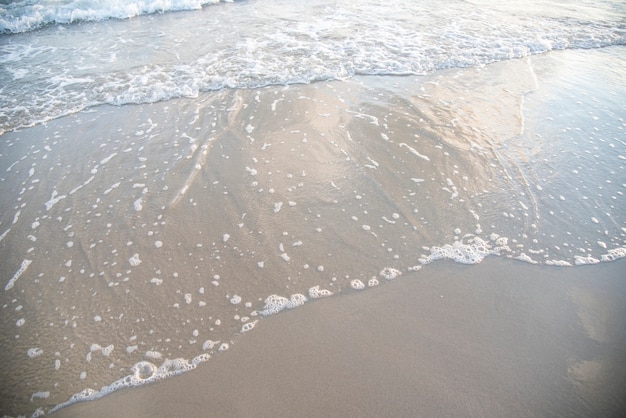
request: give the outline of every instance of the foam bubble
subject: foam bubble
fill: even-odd
[[[396,278],[400,276],[402,272],[396,269],[388,267],[386,267],[378,274],[383,277],[387,280],[391,280]]]
[[[150,378],[154,376],[155,372],[157,371],[157,367],[153,363],[146,361],[140,361],[131,367],[131,371],[136,378],[140,380],[145,380]]]
[[[111,354],[114,348],[114,345],[112,344],[106,347],[103,347],[101,350],[102,354],[107,357]]]
[[[626,247],[618,247],[620,248],[616,248],[609,250],[607,254],[601,255],[601,260],[606,262],[608,261],[612,261],[626,257]]]
[[[524,253],[521,253],[521,254],[513,258],[515,259],[526,262],[532,264],[537,264],[539,263],[531,258],[531,257]]]
[[[14,287],[15,283],[28,267],[32,262],[32,260],[28,260],[26,259],[22,261],[20,268],[16,271],[12,277],[7,283],[5,287],[5,291],[7,291]]]
[[[129,258],[129,264],[134,267],[138,266],[142,261],[141,260],[139,257],[139,254],[135,253],[132,257]]]
[[[28,357],[33,358],[37,357],[43,354],[43,350],[39,348],[35,347],[27,350],[27,353]]]
[[[576,255],[575,258],[574,264],[576,265],[580,265],[597,264],[601,261],[589,255],[587,256],[582,256]]]
[[[310,297],[314,299],[317,298],[332,296],[333,294],[332,292],[326,289],[320,289],[320,288],[319,284],[315,286],[310,288],[308,292]]]
[[[377,278],[371,278],[368,282],[368,287],[374,287],[379,285],[379,282]]]
[[[235,305],[239,304],[242,300],[242,299],[239,295],[235,295],[230,299],[230,303],[234,305]]]
[[[210,359],[210,355],[206,353],[202,353],[192,359],[192,364],[195,366],[203,362],[205,362],[209,360]]]
[[[571,263],[565,260],[547,260],[545,263],[545,264],[550,266],[565,267],[571,267],[572,265]]]
[[[40,392],[36,392],[31,395],[30,399],[31,403],[34,399],[46,399],[50,396],[50,392],[48,391],[38,391]]]
[[[241,333],[245,333],[253,329],[257,323],[259,321],[257,320],[250,322],[244,324],[241,329]]]
[[[154,242],[155,247],[157,248],[161,248],[163,244],[162,241],[158,240]]]
[[[488,255],[500,255],[500,251],[510,251],[507,245],[507,237],[499,237],[496,235],[492,235],[491,240],[495,242],[495,247],[491,245],[479,237],[470,238],[466,245],[461,241],[455,241],[452,245],[448,244],[441,247],[435,246],[430,248],[430,255],[420,257],[419,261],[423,264],[427,264],[433,261],[443,259],[450,259],[456,262],[466,264],[476,264],[480,262]]]
[[[307,299],[305,295],[297,293],[298,294],[292,294],[290,298],[289,303],[285,306],[289,309],[292,309],[296,307],[300,306],[307,302]]]
[[[206,340],[203,344],[202,346],[202,350],[204,350],[204,351],[213,349],[215,345],[216,345],[221,342],[219,341]]]
[[[265,305],[263,309],[258,313],[264,316],[267,316],[275,314],[281,311],[287,307],[290,302],[287,298],[275,294],[268,296],[265,300]]]
[[[155,359],[159,359],[162,358],[162,353],[152,350],[150,350],[145,352],[145,356],[149,358]]]
[[[353,279],[350,284],[352,288],[357,290],[361,290],[365,288],[365,286],[362,281],[361,281],[357,279]]]
[[[137,198],[139,199],[135,200],[133,204],[135,212],[136,211],[141,211],[143,208],[142,202],[142,198]]]
[[[16,327],[20,327],[24,325],[25,321],[25,319],[23,318],[21,318],[16,321]]]

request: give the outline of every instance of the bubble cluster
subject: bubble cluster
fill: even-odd
[[[311,287],[308,292],[310,297],[314,299],[319,298],[331,296],[334,294],[330,291],[326,289],[320,289],[320,288],[319,284],[315,286]]]
[[[355,279],[350,282],[350,286],[354,289],[357,290],[361,290],[365,288],[365,286],[362,281],[358,280],[359,279]]]
[[[481,262],[485,256],[492,255],[499,255],[504,251],[510,251],[510,249],[506,244],[506,240],[498,239],[498,245],[494,246],[488,243],[479,237],[474,237],[469,239],[467,245],[461,241],[456,241],[452,244],[446,244],[440,247],[436,246],[431,247],[429,255],[420,257],[419,261],[423,264],[427,264],[436,260],[449,259],[462,264],[476,264]]]

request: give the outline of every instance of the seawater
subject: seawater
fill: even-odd
[[[43,414],[78,401],[95,399],[121,388],[148,383],[190,370],[230,347],[239,335],[252,331],[263,317],[327,296],[379,286],[402,275],[426,274],[427,264],[445,258],[472,265],[493,254],[535,264],[569,266],[609,261],[626,256],[624,79],[626,27],[622,2],[560,3],[534,1],[511,5],[489,2],[396,2],[256,1],[213,4],[202,2],[144,2],[145,8],[118,8],[117,2],[13,2],[0,8],[0,142],[0,223],[2,334],[2,414]]]

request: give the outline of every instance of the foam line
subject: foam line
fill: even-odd
[[[6,285],[5,287],[5,291],[7,291],[14,287],[15,282],[19,279],[19,278],[26,270],[30,264],[31,264],[32,260],[28,260],[27,259],[23,260],[20,267]]]
[[[427,156],[419,153],[417,150],[405,143],[400,143],[399,146],[401,147],[405,147],[413,154],[418,157],[427,161],[430,161],[430,158]]]
[[[7,230],[0,235],[0,241],[2,241],[10,231],[11,229],[12,228],[8,228]]]

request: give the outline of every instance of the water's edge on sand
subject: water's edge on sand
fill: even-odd
[[[256,329],[228,351],[190,373],[148,386],[119,392],[97,401],[74,405],[55,414],[60,417],[165,416],[474,416],[615,416],[626,409],[626,404],[620,394],[626,383],[622,359],[626,358],[626,301],[625,260],[593,266],[566,268],[535,266],[502,258],[489,257],[481,264],[469,267],[447,262],[438,263],[422,271],[406,275],[378,289],[318,301],[262,321]]]

